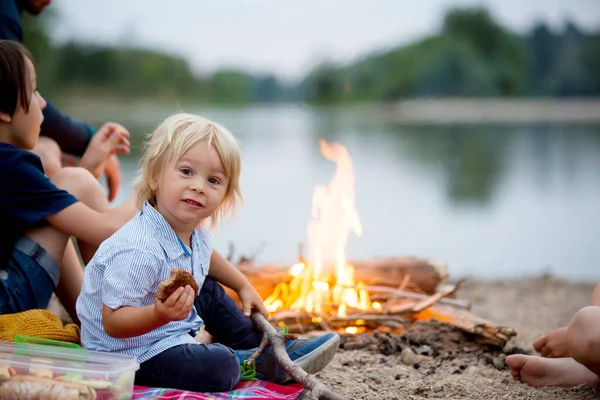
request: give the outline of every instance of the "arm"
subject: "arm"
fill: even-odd
[[[142,307],[137,307],[125,306],[115,310],[103,305],[102,314],[102,320],[106,333],[112,337],[117,338],[125,338],[143,335],[164,325],[168,322],[158,318],[154,305]]]
[[[56,213],[45,218],[58,229],[83,241],[93,246],[98,246],[132,218],[138,211],[132,198],[118,207],[112,209],[103,213],[95,210],[80,202],[75,203]]]
[[[159,246],[142,247],[126,245],[113,247],[109,253],[101,252],[96,261],[105,265],[101,286],[102,296],[102,321],[105,331],[111,336],[117,338],[124,338],[143,335],[164,325],[171,321],[183,320],[190,314],[195,296],[192,289],[189,285],[177,289],[163,302],[154,296],[159,279],[168,267],[168,261],[164,257]]]
[[[241,272],[219,253],[215,249],[212,252],[210,263],[209,275],[219,282],[232,289],[238,292],[246,285],[251,285],[247,279]]]
[[[188,284],[185,288],[181,287],[174,292],[163,302],[157,299],[154,305],[142,307],[124,306],[114,310],[103,304],[102,316],[102,320],[106,333],[115,338],[127,338],[142,335],[152,331],[172,321],[184,320],[189,314],[193,305],[195,295],[191,287]]]
[[[40,134],[54,139],[58,144],[63,152],[80,156],[84,154],[95,131],[92,127],[82,122],[74,120],[62,113],[46,99],[47,105],[43,112],[44,120],[41,126]]]
[[[32,152],[16,150],[2,152],[3,161],[7,164],[12,166],[10,173],[0,173],[0,187],[2,191],[0,198],[0,207],[8,214],[23,221],[27,227],[32,227],[45,219],[58,229],[81,240],[90,245],[97,246],[133,217],[137,211],[133,198],[120,206],[104,212],[97,211],[89,207],[68,192],[57,187],[49,178],[44,175],[40,159]],[[99,205],[99,209],[107,209],[108,205]]]
[[[215,250],[213,250],[210,263],[209,275],[221,283],[237,292],[239,297],[242,302],[244,315],[249,316],[253,307],[266,317],[268,317],[268,313],[261,298],[252,286],[248,280],[238,269],[219,253]]]
[[[23,40],[23,33],[20,20],[21,22],[20,12],[15,1],[0,1],[0,39],[15,41],[21,43]]]

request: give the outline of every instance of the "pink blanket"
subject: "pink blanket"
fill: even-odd
[[[227,392],[213,393],[201,393],[178,390],[174,389],[154,388],[139,386],[135,386],[132,399],[144,400],[149,399],[155,400],[159,399],[176,400],[207,400],[230,399],[248,399],[265,400],[269,399],[286,400],[294,400],[299,399],[305,390],[302,385],[297,383],[283,386],[263,381],[256,380],[254,381],[242,381],[231,391]]]

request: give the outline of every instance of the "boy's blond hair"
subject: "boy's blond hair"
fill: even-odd
[[[191,148],[198,143],[207,142],[217,152],[223,167],[228,183],[222,203],[211,217],[211,228],[215,227],[220,220],[227,215],[233,216],[237,204],[242,202],[242,195],[239,183],[239,179],[241,171],[241,160],[240,151],[235,137],[224,127],[212,121],[200,116],[184,113],[178,113],[166,118],[149,137],[145,146],[145,152],[141,160],[141,172],[135,184],[136,200],[136,205],[140,210],[146,200],[155,205],[156,193],[151,186],[151,182],[157,178],[161,169],[173,165]]]

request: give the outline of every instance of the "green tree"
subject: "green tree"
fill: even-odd
[[[209,78],[209,91],[211,100],[222,103],[240,103],[248,101],[250,97],[251,79],[249,75],[241,71],[229,70],[224,70],[222,71],[218,71]]]
[[[453,35],[471,45],[475,51],[487,65],[493,76],[495,83],[500,95],[506,96],[524,94],[527,88],[526,82],[528,66],[527,52],[523,43],[518,37],[501,26],[493,20],[488,11],[482,8],[470,8],[466,9],[456,9],[449,12],[445,18],[442,34]]]

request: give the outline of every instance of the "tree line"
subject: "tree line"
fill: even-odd
[[[56,97],[91,93],[111,96],[168,97],[201,102],[226,103],[301,101],[325,104],[360,102],[386,102],[409,98],[461,97],[580,97],[600,95],[600,31],[585,32],[572,22],[560,32],[552,31],[545,23],[538,23],[524,35],[518,35],[496,22],[486,9],[478,7],[451,10],[446,14],[440,32],[410,44],[369,54],[354,62],[342,65],[326,62],[316,67],[297,83],[284,85],[273,75],[256,75],[240,70],[220,70],[208,75],[195,74],[188,61],[183,57],[155,50],[123,45],[118,46],[98,45],[75,41],[59,44],[52,42],[48,33],[54,18],[24,17],[25,43],[33,53],[38,65],[41,90]]]

